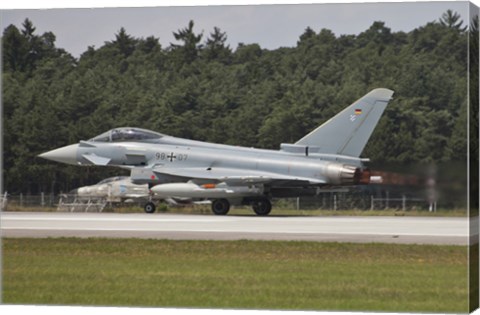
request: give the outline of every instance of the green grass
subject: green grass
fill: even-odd
[[[440,210],[436,212],[431,212],[419,210],[414,210],[404,211],[392,209],[378,210],[360,210],[356,209],[350,210],[328,210],[320,209],[308,210],[280,209],[274,208],[269,215],[272,216],[416,216],[439,217],[466,217],[467,215],[465,210],[460,209],[444,210]],[[171,207],[164,211],[158,211],[156,212],[173,213],[196,214],[213,214],[209,206],[188,206],[175,208]],[[245,215],[254,216],[255,214],[251,208],[245,207],[232,207],[228,214],[229,215]],[[127,207],[123,208],[105,209],[104,212],[133,213],[143,213],[143,208],[139,207]]]
[[[466,217],[467,213],[465,209],[440,209],[436,212],[429,212],[426,210],[409,210],[405,211],[394,209],[372,210],[364,210],[356,209],[344,210],[346,209],[338,210],[315,209],[305,210],[298,210],[287,208],[279,208],[274,206],[270,215],[273,216],[417,216],[440,217]],[[161,205],[157,207],[157,212],[166,213],[197,214],[213,214],[209,205],[188,205],[176,207],[169,207]],[[144,213],[142,206],[126,206],[122,207],[105,208],[103,212],[130,213]],[[228,215],[256,215],[250,207],[244,206],[235,206],[230,209]]]
[[[421,210],[417,209],[404,211],[396,209],[368,210],[352,209],[331,210],[323,209],[298,210],[285,207],[277,207],[275,204],[270,215],[287,216],[417,216],[440,217],[466,217],[467,213],[466,209],[440,209],[436,212],[430,212],[426,210]],[[195,214],[213,214],[209,205],[187,205],[172,207],[165,204],[159,204],[157,207],[157,212],[168,213]],[[57,207],[27,207],[14,204],[9,204],[6,211],[23,212],[57,212]],[[128,205],[122,206],[106,207],[102,212],[131,213],[144,213],[143,205]],[[229,215],[255,215],[252,209],[246,206],[238,206],[230,208]]]
[[[8,238],[3,240],[3,304],[51,304],[137,306],[264,309],[340,310],[414,312],[468,312],[467,268],[467,247],[448,246],[320,243],[314,242],[240,241],[179,241],[124,239],[84,239],[70,238],[48,239],[16,239]]]

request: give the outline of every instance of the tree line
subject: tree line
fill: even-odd
[[[395,164],[442,163],[465,160],[467,151],[467,105],[468,40],[472,30],[467,29],[457,13],[448,10],[439,19],[408,32],[394,32],[383,22],[377,21],[358,35],[335,35],[331,30],[307,28],[299,37],[295,46],[268,50],[257,44],[239,44],[235,49],[226,44],[227,34],[217,27],[207,34],[195,32],[194,21],[173,33],[178,43],[163,47],[155,36],[133,38],[123,27],[99,48],[90,47],[77,58],[55,44],[55,36],[51,31],[38,35],[32,22],[27,18],[20,28],[10,24],[2,33],[3,85],[4,189],[12,193],[64,192],[82,185],[91,184],[105,177],[125,172],[118,169],[68,166],[42,160],[37,155],[48,150],[91,138],[114,127],[133,126],[149,129],[174,136],[219,143],[277,149],[282,142],[293,143],[373,88],[383,87],[395,90],[395,95],[362,155],[371,159],[377,165]],[[478,34],[478,23],[474,32]]]

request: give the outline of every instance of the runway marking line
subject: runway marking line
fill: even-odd
[[[209,219],[205,220],[183,219],[145,219],[123,218],[43,218],[45,217],[39,218],[29,218],[19,217],[15,218],[3,217],[2,220],[9,221],[75,221],[73,222],[82,221],[109,222],[111,221],[126,222],[197,222],[201,223],[206,222],[229,222],[229,220],[215,220]]]
[[[245,221],[257,218],[257,216],[247,217],[226,217],[220,218],[216,217],[212,218],[207,218],[198,216],[194,219],[188,218],[160,218],[156,217],[148,218],[135,218],[123,217],[125,218],[113,217],[108,218],[94,217],[85,218],[77,217],[29,217],[9,215],[0,215],[0,218],[5,221],[91,221],[104,222],[108,221],[129,222],[213,222],[230,222]],[[362,217],[351,219],[353,218],[341,217],[334,218],[326,217],[308,217],[308,221],[312,222],[321,221],[328,223],[329,222],[341,222],[346,223],[364,221],[373,221],[377,223],[386,222],[398,222],[399,219],[374,217],[370,218]],[[266,217],[261,220],[268,222],[303,221],[307,218],[289,217],[280,218],[274,217]],[[455,224],[464,224],[468,227],[468,218],[454,218]],[[402,218],[401,220],[410,225],[413,224],[424,224],[424,222],[408,222],[410,218]],[[433,224],[442,224],[445,218],[428,218],[437,221]]]
[[[331,234],[336,235],[360,235],[383,236],[420,236],[443,237],[468,237],[468,235],[450,234],[439,234],[397,233],[375,233],[375,234],[364,232],[324,232],[320,231],[316,232],[304,231],[283,231],[279,232],[265,231],[255,231],[233,230],[206,230],[184,229],[164,229],[160,230],[156,229],[133,229],[125,228],[121,229],[111,228],[104,228],[100,229],[96,228],[75,228],[53,227],[2,227],[1,230],[39,230],[70,231],[110,231],[119,232],[123,231],[146,232],[185,232],[208,233],[216,232],[219,233],[235,233],[258,234],[306,234],[313,235],[317,234],[322,235],[327,235]]]

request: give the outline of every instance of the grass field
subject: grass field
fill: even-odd
[[[417,216],[440,217],[464,217],[467,215],[465,209],[451,209],[447,210],[441,209],[436,212],[430,212],[423,210],[413,210],[403,211],[394,209],[374,210],[362,210],[358,209],[344,210],[331,210],[321,209],[299,210],[284,208],[275,208],[275,206],[269,216]],[[212,212],[209,205],[200,205],[196,206],[172,207],[166,207],[156,212],[195,214],[212,214]],[[104,209],[105,212],[127,213],[144,212],[142,207],[136,206],[138,207],[119,207],[111,209]],[[249,207],[243,206],[241,207],[232,207],[228,214],[231,215],[255,215],[254,211]]]
[[[396,209],[370,210],[350,209],[352,210],[328,210],[324,209],[298,210],[286,208],[274,208],[270,214],[270,216],[287,216],[416,216],[439,217],[466,217],[468,212],[464,209],[440,209],[436,212],[429,212],[425,210],[410,210],[404,211]],[[168,207],[164,205],[157,206],[157,212],[191,214],[213,214],[209,205],[199,205],[191,206],[191,205],[176,207]],[[57,207],[22,207],[14,204],[7,207],[7,211],[24,212],[57,212]],[[102,212],[131,213],[145,213],[141,205],[136,206],[128,206],[109,208],[105,208]],[[250,207],[233,207],[229,212],[230,215],[256,215]]]
[[[145,306],[212,308],[332,310],[463,313],[468,312],[467,269],[467,247],[448,246],[319,243],[315,242],[217,241],[183,241],[120,239],[92,239],[61,238],[57,239],[3,239],[3,304],[43,304]]]

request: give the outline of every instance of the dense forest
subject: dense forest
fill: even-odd
[[[308,27],[299,37],[295,47],[267,50],[256,44],[239,44],[235,49],[226,44],[227,34],[217,27],[206,34],[196,32],[194,21],[174,32],[177,43],[163,48],[156,37],[134,38],[123,27],[99,48],[89,47],[78,59],[55,45],[55,33],[37,34],[31,21],[26,18],[21,28],[11,25],[4,29],[2,41],[3,57],[2,87],[3,103],[4,189],[11,193],[30,193],[67,191],[80,185],[91,184],[105,177],[124,172],[117,169],[67,166],[37,158],[39,153],[90,138],[114,127],[135,126],[175,136],[220,143],[278,149],[281,142],[293,143],[348,105],[374,88],[383,87],[395,90],[395,95],[362,155],[371,159],[375,165],[464,162],[467,156],[467,100],[468,44],[470,32],[456,12],[448,11],[437,20],[408,32],[392,32],[384,22],[375,22],[366,30],[357,35],[336,35],[328,29],[316,31]],[[478,37],[478,21],[471,25]]]

